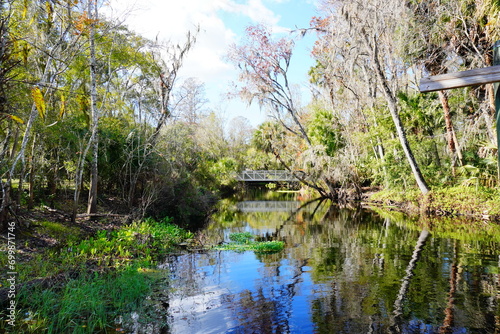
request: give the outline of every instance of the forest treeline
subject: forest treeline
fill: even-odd
[[[193,77],[178,83],[178,72],[196,40],[197,31],[187,32],[184,41],[177,43],[151,41],[134,33],[121,23],[108,19],[100,13],[101,4],[95,1],[24,1],[0,0],[1,16],[0,129],[0,177],[1,194],[0,221],[4,222],[20,208],[31,208],[42,205],[71,212],[74,221],[77,213],[95,214],[99,209],[134,212],[138,215],[175,216],[181,222],[204,215],[213,203],[214,196],[228,184],[238,161],[243,161],[238,156],[251,131],[248,121],[242,118],[224,124],[219,115],[205,108],[204,85]],[[226,139],[223,130],[232,134]]]
[[[203,83],[192,77],[180,82],[178,74],[188,53],[196,43],[197,31],[187,32],[182,43],[151,41],[131,31],[122,23],[106,18],[100,11],[100,2],[89,0],[0,0],[0,185],[1,191],[0,222],[5,223],[18,209],[46,205],[70,211],[74,220],[78,212],[96,213],[100,206],[113,205],[138,215],[171,216],[187,221],[208,211],[216,195],[235,186],[234,173],[243,169],[287,169],[302,172],[298,176],[304,184],[321,195],[335,199],[359,195],[363,185],[405,190],[417,187],[424,194],[434,187],[470,186],[495,188],[499,184],[495,127],[494,86],[489,85],[425,94],[418,93],[418,81],[426,76],[493,65],[493,44],[500,36],[500,4],[494,0],[380,0],[322,0],[318,17],[311,18],[311,25],[279,38],[267,27],[259,25],[248,28],[246,38],[229,50],[226,58],[240,70],[241,83],[232,93],[251,102],[258,102],[272,117],[254,130],[246,118],[239,117],[227,124],[216,111],[207,109]],[[296,84],[289,81],[288,70],[293,60],[294,40],[305,34],[315,34],[317,40],[311,55],[317,63],[309,72],[313,99],[306,105],[301,104]]]
[[[492,189],[498,186],[497,141],[495,126],[495,89],[493,84],[425,94],[419,93],[418,87],[421,77],[448,73],[493,65],[493,45],[499,37],[499,22],[500,2],[485,0],[442,1],[422,0],[399,1],[395,0],[355,0],[351,1],[323,0],[317,17],[312,18],[310,27],[296,30],[296,35],[315,34],[317,38],[312,54],[316,62],[309,72],[314,98],[308,106],[299,105],[296,91],[288,76],[289,67],[293,60],[293,37],[275,38],[269,28],[262,26],[250,27],[247,31],[247,39],[231,49],[230,58],[241,70],[242,83],[238,94],[249,101],[257,101],[268,108],[275,120],[259,127],[254,138],[260,137],[260,148],[272,153],[289,170],[304,170],[308,176],[305,180],[321,194],[334,199],[360,196],[362,186],[375,186],[386,189],[398,189],[403,192],[416,188],[424,196],[434,188],[467,187]]]

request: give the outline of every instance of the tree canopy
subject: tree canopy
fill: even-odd
[[[289,75],[297,34],[277,34],[264,25],[248,26],[245,38],[230,48],[227,59],[239,69],[241,83],[232,93],[250,102],[255,101],[272,116],[255,130],[244,117],[226,122],[218,111],[207,108],[204,83],[193,77],[179,83],[178,73],[197,38],[197,29],[186,33],[185,40],[178,44],[152,42],[102,15],[95,1],[4,1],[0,18],[0,155],[1,221],[22,206],[71,204],[74,216],[83,209],[79,193],[92,194],[87,211],[93,213],[100,201],[117,197],[127,210],[162,215],[157,203],[176,203],[185,208],[196,202],[201,206],[209,206],[208,194],[216,194],[235,186],[234,174],[242,169],[279,168],[295,172],[303,184],[324,196],[336,199],[359,195],[362,188],[367,186],[403,189],[419,188],[424,194],[434,187],[461,185],[493,187],[498,185],[497,152],[493,85],[463,88],[447,92],[420,94],[417,90],[419,80],[425,76],[492,65],[492,46],[499,37],[498,1],[373,0],[361,1],[322,0],[318,17],[311,18],[311,27],[302,27],[298,32],[315,34],[316,42],[311,54],[316,63],[309,71],[313,99],[304,105],[298,99]],[[184,204],[177,200],[180,190],[191,194]]]

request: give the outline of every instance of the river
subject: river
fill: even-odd
[[[272,254],[257,254],[252,251],[239,252],[214,250],[172,255],[164,262],[170,273],[168,320],[170,333],[449,333],[500,333],[500,274],[499,270],[500,238],[498,228],[487,224],[450,220],[438,224],[432,220],[411,220],[396,212],[378,212],[364,208],[340,208],[326,201],[307,203],[299,200],[295,193],[255,192],[244,197],[220,202],[221,208],[202,233],[206,245],[229,242],[229,234],[236,232],[249,232],[263,240],[283,240],[286,246],[283,251]]]

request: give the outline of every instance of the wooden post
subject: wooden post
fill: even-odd
[[[499,178],[498,182],[500,185],[500,95],[499,88],[500,84],[497,82],[494,83],[495,107],[496,130],[497,136],[497,151],[498,173]],[[496,41],[493,47],[493,65],[500,65],[500,41]]]

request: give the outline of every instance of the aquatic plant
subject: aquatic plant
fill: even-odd
[[[76,243],[69,243],[65,259],[71,261],[73,257],[79,257],[86,260],[94,260],[101,266],[106,266],[119,267],[128,263],[133,260],[138,261],[139,259],[147,263],[153,263],[155,259],[160,257],[177,244],[192,237],[192,233],[172,224],[170,218],[166,218],[159,222],[152,219],[147,219],[140,222],[135,222],[123,228],[113,231],[100,230],[95,237]]]

